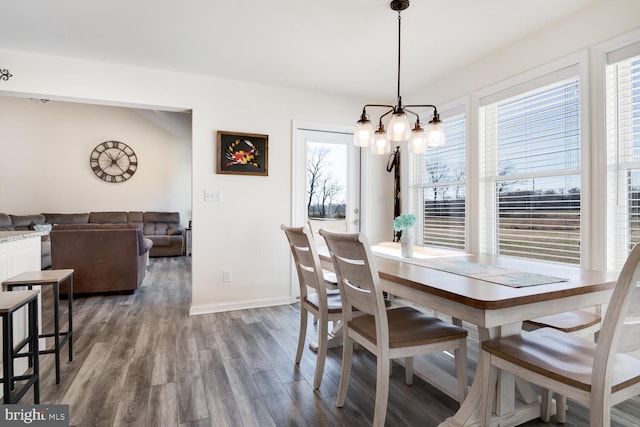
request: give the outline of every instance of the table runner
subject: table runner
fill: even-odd
[[[433,258],[427,259],[426,257],[416,258],[403,258],[389,254],[389,251],[385,250],[379,251],[374,247],[373,252],[378,256],[394,259],[417,265],[450,273],[517,288],[568,281],[568,279],[564,278],[545,275],[483,265],[461,260],[448,258]]]

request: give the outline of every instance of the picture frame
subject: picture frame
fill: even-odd
[[[217,148],[216,173],[221,174],[228,174],[268,176],[268,135],[226,131],[217,131]]]

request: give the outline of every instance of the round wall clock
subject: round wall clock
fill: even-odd
[[[127,145],[118,141],[106,141],[97,145],[90,154],[90,165],[93,172],[101,179],[107,182],[117,183],[125,181],[132,177],[137,170],[138,160],[134,151]]]

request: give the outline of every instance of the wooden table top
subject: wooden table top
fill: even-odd
[[[31,271],[24,272],[18,275],[8,279],[3,282],[4,286],[11,285],[13,286],[18,285],[26,285],[30,284],[35,285],[53,283],[59,283],[65,280],[74,273],[74,269],[55,269],[51,270]]]
[[[537,261],[514,257],[483,254],[474,255],[462,252],[424,247],[416,247],[415,257],[409,261],[391,256],[395,249],[399,255],[399,243],[383,243],[372,246],[380,278],[472,307],[487,310],[493,310],[540,302],[605,290],[613,290],[619,274],[581,268],[565,264]],[[440,258],[448,257],[473,263],[507,269],[566,278],[568,281],[517,288],[429,268],[418,264],[420,258]],[[317,252],[324,261],[330,261],[327,247],[319,247]]]
[[[0,292],[0,313],[7,313],[11,312],[25,304],[34,299],[38,297],[39,291],[37,290],[23,290],[25,291]]]

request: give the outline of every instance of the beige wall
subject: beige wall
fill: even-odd
[[[146,111],[134,109],[58,101],[41,102],[37,99],[6,97],[0,97],[0,128],[2,132],[3,155],[0,159],[0,211],[15,214],[26,214],[47,212],[134,211],[168,210],[180,212],[185,226],[191,215],[191,114]],[[89,155],[95,146],[106,140],[116,140],[126,143],[135,151],[139,161],[139,168],[130,180],[116,184],[103,181],[94,175],[89,166]],[[155,120],[158,114],[162,114],[162,121]],[[162,122],[172,125],[163,127]]]

